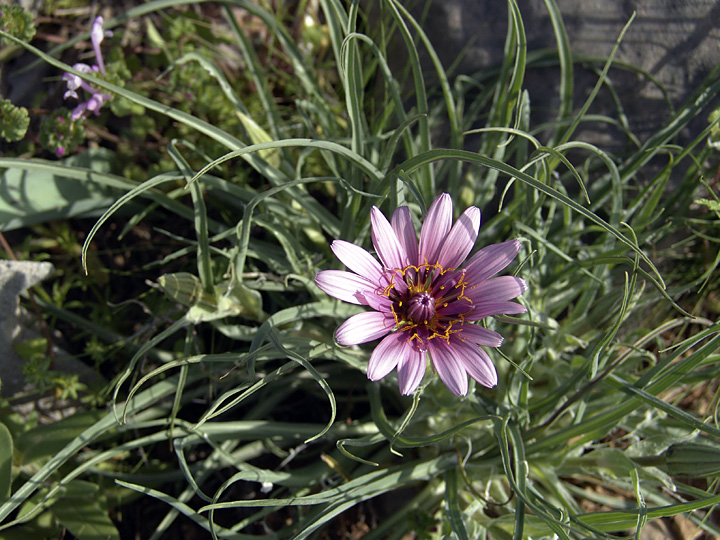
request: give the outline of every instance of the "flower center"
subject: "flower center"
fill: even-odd
[[[426,264],[418,266],[411,265],[404,268],[390,271],[389,282],[383,293],[392,303],[390,308],[398,330],[408,332],[408,340],[412,341],[421,350],[426,350],[428,341],[435,338],[448,339],[454,331],[453,326],[464,321],[464,317],[473,310],[473,303],[464,293],[467,285],[464,280],[465,275],[463,271],[445,270],[438,264]]]
[[[428,324],[432,319],[435,314],[435,299],[429,292],[422,292],[412,296],[408,303],[406,314],[411,321],[417,324]]]

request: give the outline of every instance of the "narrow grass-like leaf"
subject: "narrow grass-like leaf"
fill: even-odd
[[[635,18],[635,13],[633,13],[628,21],[624,26],[621,31],[606,61],[599,79],[581,108],[578,112],[572,124],[566,129],[559,142],[564,143],[568,142],[570,138],[590,107],[602,86],[604,79],[606,78],[615,56],[623,39],[625,34]]]
[[[642,389],[638,388],[614,374],[610,374],[609,378],[613,385],[619,388],[625,392],[638,398],[650,406],[660,410],[686,424],[690,428],[701,431],[716,437],[720,437],[720,429],[675,406],[664,401]]]
[[[559,122],[570,116],[572,112],[574,79],[573,74],[573,60],[568,37],[564,24],[560,10],[555,0],[545,0],[545,4],[549,14],[555,36],[560,69],[559,102],[557,117]],[[555,139],[549,146],[556,146],[560,141],[561,132],[555,132]]]
[[[614,531],[633,528],[637,524],[638,516],[641,510],[633,511],[612,511],[582,514],[574,517],[578,520],[584,523],[595,527],[602,531]],[[661,507],[648,507],[643,510],[648,519],[664,518],[695,511],[719,504],[720,504],[720,495],[689,502],[679,503]]]
[[[631,302],[632,297],[636,285],[637,277],[637,273],[633,273],[631,278],[625,273],[625,278],[624,291],[621,304],[618,313],[616,322],[603,337],[592,351],[591,358],[590,377],[595,378],[599,369],[603,366],[600,365],[600,358],[604,350],[614,338],[628,315],[628,307]]]
[[[115,201],[93,226],[83,244],[81,255],[81,265],[87,274],[87,251],[93,238],[101,226],[116,212],[129,201],[147,191],[165,183],[177,181],[177,175],[163,173],[135,187],[130,191]]]
[[[488,416],[480,416],[460,423],[440,433],[425,437],[407,437],[400,434],[389,422],[383,408],[379,392],[379,388],[377,384],[371,384],[367,387],[371,406],[373,419],[380,432],[386,439],[399,447],[404,448],[420,447],[439,442],[478,422],[492,419]]]
[[[617,229],[592,212],[577,203],[565,195],[525,173],[520,171],[509,165],[497,160],[471,152],[461,150],[440,149],[427,152],[411,158],[399,165],[386,176],[390,178],[399,175],[399,171],[409,172],[435,161],[446,159],[457,159],[480,164],[507,174],[518,179],[539,191],[557,200],[588,219],[632,249],[649,265],[657,277],[660,284],[664,289],[664,283],[658,270],[640,248],[626,237]]]
[[[126,369],[117,376],[114,381],[113,400],[113,413],[118,423],[125,423],[128,413],[132,410],[131,401],[127,400],[123,405],[122,422],[117,414],[117,401],[122,385],[132,374],[137,364],[146,353],[160,343],[180,330],[191,324],[185,317],[182,317],[156,336],[140,347],[130,360]]]
[[[385,5],[389,7],[389,12],[395,22],[404,42],[409,58],[409,63],[413,78],[417,111],[418,115],[429,115],[429,110],[424,80],[418,52],[411,34],[401,14],[402,5],[395,0],[388,0]],[[435,185],[433,169],[426,169],[420,173],[422,177],[420,191],[425,199],[432,200],[435,195]],[[421,117],[418,122],[420,141],[419,149],[422,153],[431,149],[428,119],[426,117]]]
[[[77,436],[61,450],[53,455],[50,460],[46,463],[5,502],[0,508],[0,522],[7,518],[9,514],[25,501],[38,489],[43,486],[48,478],[57,472],[62,465],[83,448],[102,435],[117,426],[115,413],[106,413],[103,418]],[[139,394],[135,398],[128,406],[128,413],[141,411],[160,400],[175,392],[178,382],[172,378],[155,385],[151,388]],[[58,484],[45,495],[44,500],[49,500],[61,485]],[[15,525],[14,520],[0,525],[0,530]]]
[[[280,121],[271,91],[268,86],[268,76],[264,71],[260,63],[256,53],[249,40],[238,24],[237,20],[229,5],[223,4],[222,8],[225,18],[229,25],[246,61],[247,69],[250,73],[254,84],[258,90],[257,95],[261,101],[265,110],[267,120],[269,127],[272,141],[280,138]]]
[[[442,92],[450,130],[450,146],[454,148],[462,148],[462,135],[458,120],[457,108],[455,102],[455,98],[451,90],[447,74],[431,42],[420,23],[415,20],[407,9],[399,2],[394,2],[395,6],[410,23],[420,39],[433,65]],[[458,185],[460,169],[454,169],[453,174],[448,180],[450,188]]]
[[[460,540],[468,540],[469,538],[462,517],[462,512],[459,506],[457,475],[456,469],[449,469],[445,474],[445,501],[447,508],[447,514],[453,534]]]
[[[197,258],[198,274],[204,290],[208,293],[212,293],[214,284],[211,269],[210,253],[208,233],[208,225],[207,210],[201,189],[195,182],[190,187],[193,204],[195,230],[197,241]],[[189,165],[180,152],[178,148],[179,141],[174,140],[169,143],[168,152],[189,183],[191,176],[191,171]]]
[[[505,470],[505,475],[516,496],[520,499],[521,503],[525,505],[541,518],[550,529],[561,538],[570,540],[562,525],[556,516],[551,515],[544,509],[531,500],[527,492],[526,477],[528,473],[523,441],[516,426],[509,425],[507,419],[495,419],[495,436],[499,439],[503,466]],[[515,515],[514,538],[522,539],[525,523],[525,512],[517,509]]]
[[[617,425],[618,419],[628,415],[637,408],[637,402],[633,399],[628,399],[620,403],[614,403],[612,409],[602,412],[575,425],[544,436],[539,440],[527,446],[528,453],[534,454],[544,451],[557,445],[565,444],[574,439],[588,434],[592,434],[598,430],[607,430]],[[681,379],[683,375],[701,363],[709,355],[715,352],[720,345],[720,335],[717,335],[681,362],[677,363],[677,369],[673,369],[649,384],[647,374],[635,382],[634,386],[656,395],[664,391]],[[573,441],[577,444],[583,443],[582,438]],[[697,338],[693,338],[696,343]]]
[[[202,168],[190,181],[194,181],[214,168],[223,163],[234,158],[247,156],[255,152],[274,148],[295,147],[317,148],[339,154],[353,162],[362,170],[371,177],[374,181],[379,182],[384,176],[376,167],[361,156],[341,145],[330,141],[326,141],[310,139],[286,139],[275,141],[251,145],[228,153],[218,158]]]
[[[366,35],[354,32],[347,35],[345,41],[355,40],[359,40],[368,45],[378,63],[378,65],[385,78],[393,104],[393,112],[397,115],[400,126],[396,128],[395,133],[402,132],[406,151],[408,155],[414,155],[416,146],[413,139],[405,132],[406,126],[415,122],[421,115],[413,115],[414,120],[408,123],[409,119],[404,108],[404,104],[399,91],[399,86],[392,73],[385,57],[379,47]],[[388,166],[382,158],[380,169],[384,171]],[[386,149],[384,155],[389,157]]]
[[[5,503],[10,495],[11,491],[12,475],[11,477],[12,470],[13,442],[11,434],[5,425],[0,422],[0,504]]]
[[[157,490],[128,482],[120,480],[115,480],[118,485],[145,495],[147,495],[159,500],[169,505],[198,525],[206,530],[210,531],[210,525],[207,519],[201,516],[196,511],[186,504],[164,493]],[[230,540],[249,540],[257,538],[253,535],[247,535],[238,533],[228,529],[223,528],[213,524],[216,529],[222,536],[222,538]]]
[[[362,447],[373,446],[386,440],[385,436],[379,433],[353,439],[341,439],[337,441],[336,446],[341,453],[346,457],[357,462],[375,467],[379,467],[379,463],[378,463],[364,459],[348,451],[346,447]]]
[[[592,273],[582,266],[582,264],[568,255],[560,248],[547,240],[542,234],[537,232],[531,228],[521,223],[516,223],[515,225],[518,230],[543,245],[547,249],[562,259],[574,266],[591,280],[593,280],[602,285],[603,281]]]
[[[284,353],[289,357],[302,366],[305,370],[309,372],[327,396],[330,403],[330,417],[326,426],[319,432],[305,441],[306,444],[321,437],[330,429],[335,420],[337,409],[334,393],[327,383],[313,366],[301,355],[284,347],[279,340],[276,332],[271,329],[267,337],[276,349]]]
[[[365,474],[337,488],[328,489],[316,495],[312,495],[282,499],[244,500],[205,506],[198,511],[203,512],[215,509],[245,507],[270,506],[327,505],[319,510],[311,513],[300,530],[293,537],[299,540],[307,538],[316,530],[344,511],[366,500],[395,489],[400,485],[429,479],[441,474],[453,466],[457,457],[451,453],[426,460],[409,462],[402,465]]]

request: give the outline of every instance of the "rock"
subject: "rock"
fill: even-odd
[[[689,97],[720,59],[720,28],[716,23],[720,16],[720,3],[697,0],[640,0],[633,2],[622,0],[557,0],[574,57],[608,58],[623,27],[636,10],[636,16],[621,44],[615,61],[630,64],[654,77],[664,88],[671,103],[676,106]],[[423,24],[445,67],[451,66],[462,52],[462,58],[455,73],[470,74],[501,63],[507,26],[507,3],[495,0],[446,0],[433,2]],[[609,75],[633,132],[642,141],[662,127],[672,115],[661,90],[648,78],[630,70],[614,68]],[[528,70],[524,86],[531,91],[532,125],[553,119],[557,109],[559,70],[554,68],[534,68]],[[552,23],[545,2],[541,0],[518,0],[530,51],[556,47]],[[574,109],[578,109],[584,102],[598,77],[583,64],[576,63]],[[617,117],[618,113],[608,90],[603,89],[589,112]],[[612,138],[600,135],[608,128],[594,124],[592,129],[579,130],[577,138],[613,145]],[[707,120],[698,118],[698,127]]]
[[[18,319],[19,304],[18,297],[22,292],[50,276],[53,271],[53,266],[49,263],[43,263],[19,261],[0,261],[0,305],[4,307],[0,312],[0,380],[2,384],[2,396],[8,396],[22,390],[24,385],[24,378],[21,367],[21,361],[14,352],[14,342],[19,336],[21,329]]]
[[[53,271],[53,266],[46,262],[0,261],[0,306],[4,306],[0,313],[0,394],[4,399],[28,392],[29,399],[37,398],[36,389],[26,381],[23,371],[24,360],[16,354],[15,347],[17,343],[36,336],[35,332],[25,327],[24,323],[29,317],[19,305],[19,294],[50,276]],[[54,357],[52,370],[77,375],[84,384],[95,385],[101,383],[95,371],[80,361],[55,346],[53,350]],[[21,410],[26,413],[35,408],[59,411],[58,401],[52,398],[43,398],[21,404],[21,400],[13,399],[14,409]]]

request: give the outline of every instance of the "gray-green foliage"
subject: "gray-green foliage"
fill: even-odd
[[[25,136],[29,123],[29,118],[27,109],[23,107],[18,107],[14,105],[7,98],[0,100],[0,137],[9,142],[19,141]]]
[[[703,115],[720,85],[715,72],[657,135],[623,159],[571,138],[596,93],[577,111],[571,102],[573,61],[557,5],[547,0],[560,53],[561,105],[550,135],[534,133],[522,77],[530,68],[520,10],[512,0],[504,62],[497,73],[482,75],[483,92],[470,77],[451,78],[443,69],[418,23],[397,0],[379,1],[381,19],[368,24],[355,1],[321,0],[322,18],[310,12],[316,34],[308,53],[274,14],[247,0],[227,0],[222,7],[234,45],[259,93],[262,112],[253,117],[213,59],[179,51],[167,60],[177,69],[186,62],[210,76],[243,128],[228,132],[191,114],[193,107],[175,108],[91,75],[77,74],[103,89],[213,140],[225,150],[197,171],[188,164],[202,153],[187,139],[173,139],[167,150],[176,168],[136,184],[114,175],[38,161],[3,159],[2,167],[29,172],[47,170],[125,191],[91,229],[84,250],[110,217],[141,201],[187,222],[185,233],[171,232],[186,245],[159,262],[194,261],[180,274],[149,268],[183,313],[146,341],[123,343],[129,358],[111,385],[111,411],[75,414],[56,430],[38,424],[0,432],[0,445],[14,446],[13,495],[0,506],[0,527],[10,532],[43,525],[41,517],[51,514],[79,538],[114,537],[106,520],[109,498],[95,497],[99,489],[127,501],[140,496],[166,510],[152,537],[160,538],[180,515],[219,538],[310,538],[339,526],[335,518],[344,513],[359,522],[374,511],[380,518],[364,538],[400,538],[411,530],[421,538],[599,538],[638,534],[651,518],[683,515],[712,535],[720,532],[705,514],[720,502],[714,478],[704,490],[669,475],[666,461],[671,445],[718,441],[717,395],[708,395],[702,407],[688,407],[688,399],[718,375],[719,330],[711,300],[717,293],[715,219],[691,213],[711,149],[703,145],[712,127],[682,148],[670,144],[694,116]],[[386,212],[407,203],[418,219],[439,191],[448,190],[456,202],[486,207],[499,197],[502,209],[483,223],[478,245],[520,237],[522,264],[511,269],[528,281],[527,317],[486,321],[507,339],[494,356],[501,380],[495,389],[476,388],[459,400],[432,378],[410,399],[400,397],[393,378],[369,384],[363,374],[372,346],[341,348],[332,341],[337,324],[360,309],[325,297],[312,282],[317,270],[337,267],[327,239],[340,238],[369,246],[369,207],[377,204]],[[236,7],[247,10],[263,27],[294,78],[293,106],[278,108],[268,84],[274,77],[233,15]],[[107,23],[109,27],[165,9],[193,2],[148,1]],[[387,50],[405,45],[409,78],[400,81],[387,64]],[[92,533],[78,532],[69,508],[78,503],[98,524]],[[440,99],[430,99],[421,52],[429,56]],[[74,322],[111,343],[124,338],[74,318]],[[449,149],[433,142],[433,127],[449,126]],[[73,69],[34,47],[24,45],[45,61],[66,72]],[[469,130],[483,134],[478,149],[468,149],[464,138]],[[398,505],[384,513],[380,497],[390,492]],[[53,451],[39,456],[28,440],[42,441]],[[662,169],[644,168],[658,154],[666,157]],[[608,59],[596,88],[612,75]],[[172,450],[172,458],[152,451],[159,445]],[[216,177],[217,170],[235,170],[238,176]],[[332,67],[313,63],[326,54]]]
[[[36,30],[33,21],[32,15],[23,9],[20,5],[7,4],[0,7],[0,30],[20,40],[28,42],[34,37]],[[1,39],[0,44],[9,44],[9,40]]]

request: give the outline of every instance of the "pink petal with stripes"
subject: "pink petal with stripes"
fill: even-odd
[[[478,235],[481,218],[480,210],[475,207],[469,207],[460,217],[453,226],[446,238],[443,244],[438,257],[439,264],[446,270],[451,268],[454,269],[461,265],[474,246]]]
[[[452,201],[449,195],[445,193],[435,199],[431,206],[425,219],[420,233],[419,250],[419,264],[433,264],[437,263],[439,254],[445,240],[451,228],[452,222]]]
[[[337,329],[335,335],[338,343],[345,346],[361,344],[377,339],[387,334],[395,325],[394,319],[386,314],[379,312],[372,311],[357,314],[350,317]]]

